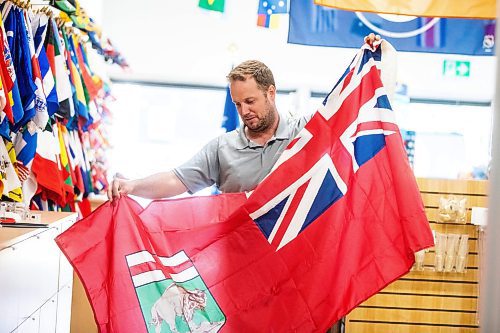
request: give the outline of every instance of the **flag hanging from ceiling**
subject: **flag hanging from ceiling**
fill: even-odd
[[[356,56],[317,112],[285,150],[270,174],[248,197],[243,193],[155,201],[144,209],[125,195],[114,204],[106,203],[87,218],[77,223],[55,240],[73,265],[87,290],[100,332],[218,332],[324,332],[337,320],[363,301],[408,271],[414,262],[414,252],[433,245],[433,239],[415,179],[408,163],[395,117],[380,78],[380,61],[384,56],[380,46],[370,49],[366,44]]]
[[[14,82],[10,73],[13,68],[7,41],[4,35],[3,20],[0,13],[0,43],[2,43],[0,47],[0,71],[1,85],[2,85],[0,93],[2,101],[1,103],[3,112],[0,117],[0,121],[4,121],[4,115],[12,125],[14,121],[13,116],[12,105],[14,104],[13,97],[13,92]],[[3,133],[3,135],[8,136],[9,133]]]
[[[74,114],[74,105],[72,99],[72,90],[70,80],[68,74],[68,70],[65,59],[65,53],[64,45],[59,34],[55,21],[51,19],[48,25],[45,44],[47,52],[47,55],[52,72],[53,72],[56,84],[55,84],[59,107],[57,111],[58,115],[67,119],[71,118]]]
[[[275,29],[279,27],[280,18],[280,14],[284,14],[288,13],[288,7],[287,0],[259,0],[259,3],[257,17],[257,25],[263,27],[268,28]]]
[[[332,7],[345,10],[406,15],[436,17],[473,18],[492,19],[496,18],[496,1],[492,0],[427,0],[423,1],[389,0],[382,1],[372,0],[314,0],[314,4]]]
[[[199,0],[199,7],[213,11],[224,12],[225,0]]]
[[[287,0],[260,0],[259,3],[258,14],[285,14],[289,11],[288,10]]]
[[[317,5],[308,0],[293,0],[290,5],[290,13],[288,43],[321,46],[356,48],[363,43],[363,37],[372,32],[378,34],[391,43],[399,51],[443,53],[490,56],[494,55],[495,37],[495,20],[479,20],[451,18],[427,18],[411,16],[398,16],[361,12],[353,12],[335,9]]]
[[[225,130],[227,132],[234,130],[239,127],[239,116],[237,111],[235,105],[232,100],[229,87],[227,87],[226,90],[226,96],[224,109],[223,116],[222,126]]]
[[[44,13],[30,14],[31,25],[34,41],[35,53],[37,60],[38,58],[40,72],[42,80],[43,91],[44,91],[46,98],[48,114],[50,118],[59,108],[56,84],[44,43],[48,32],[48,27],[50,23],[49,19]]]
[[[31,58],[32,72],[32,79],[36,86],[35,95],[35,99],[33,102],[33,106],[35,113],[31,120],[41,129],[43,130],[47,124],[49,119],[49,113],[48,115],[46,95],[44,91],[42,73],[41,75],[40,65],[36,51],[34,41],[34,35],[32,29],[30,15],[27,11],[23,12],[24,23],[24,27],[26,30],[26,35],[28,40],[29,52]],[[53,76],[52,78],[52,85],[53,83]]]
[[[257,17],[257,26],[263,27],[266,28],[275,29],[279,28],[280,16],[277,14],[258,14]]]

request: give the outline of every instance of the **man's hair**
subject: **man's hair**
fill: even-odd
[[[230,83],[234,81],[246,81],[250,77],[254,78],[260,90],[266,92],[271,85],[275,86],[274,78],[271,70],[263,63],[259,61],[255,60],[249,60],[240,64],[230,71],[230,72],[227,76],[227,78]]]

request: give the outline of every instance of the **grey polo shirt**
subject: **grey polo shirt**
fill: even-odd
[[[281,115],[275,135],[263,146],[255,143],[246,137],[243,123],[240,128],[222,135],[212,140],[187,162],[174,169],[176,175],[192,194],[215,183],[222,192],[240,192],[253,190],[257,185],[270,171],[289,143],[305,125],[312,115],[295,119],[287,119]]]

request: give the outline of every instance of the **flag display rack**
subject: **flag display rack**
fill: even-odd
[[[434,263],[434,251],[432,247],[424,260],[424,271],[412,271],[387,287],[363,303],[351,312],[346,319],[346,332],[362,333],[375,331],[396,333],[403,332],[421,333],[446,332],[461,332],[474,333],[479,332],[479,324],[478,309],[480,290],[479,286],[481,261],[481,245],[482,235],[477,226],[470,223],[471,207],[487,207],[487,181],[425,179],[421,178],[417,180],[431,227],[434,231],[444,233],[469,234],[469,249],[466,273],[435,272],[432,267]],[[439,222],[438,214],[439,198],[448,194],[458,195],[467,197],[467,224],[458,224],[451,222]]]

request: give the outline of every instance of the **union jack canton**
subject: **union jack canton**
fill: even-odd
[[[294,140],[292,140],[268,176],[249,197],[246,207],[252,218],[276,251],[292,241],[332,205],[343,197],[349,189],[349,185],[358,170],[378,153],[386,145],[385,138],[399,131],[395,121],[394,113],[380,78],[382,48],[379,44],[372,49],[367,45],[363,45],[363,52],[358,53],[327,97],[316,113]],[[269,181],[276,182],[275,186],[267,186],[267,194],[257,191],[262,184]],[[289,162],[297,158],[303,159],[301,163]],[[269,193],[269,189],[276,189],[274,193]]]

